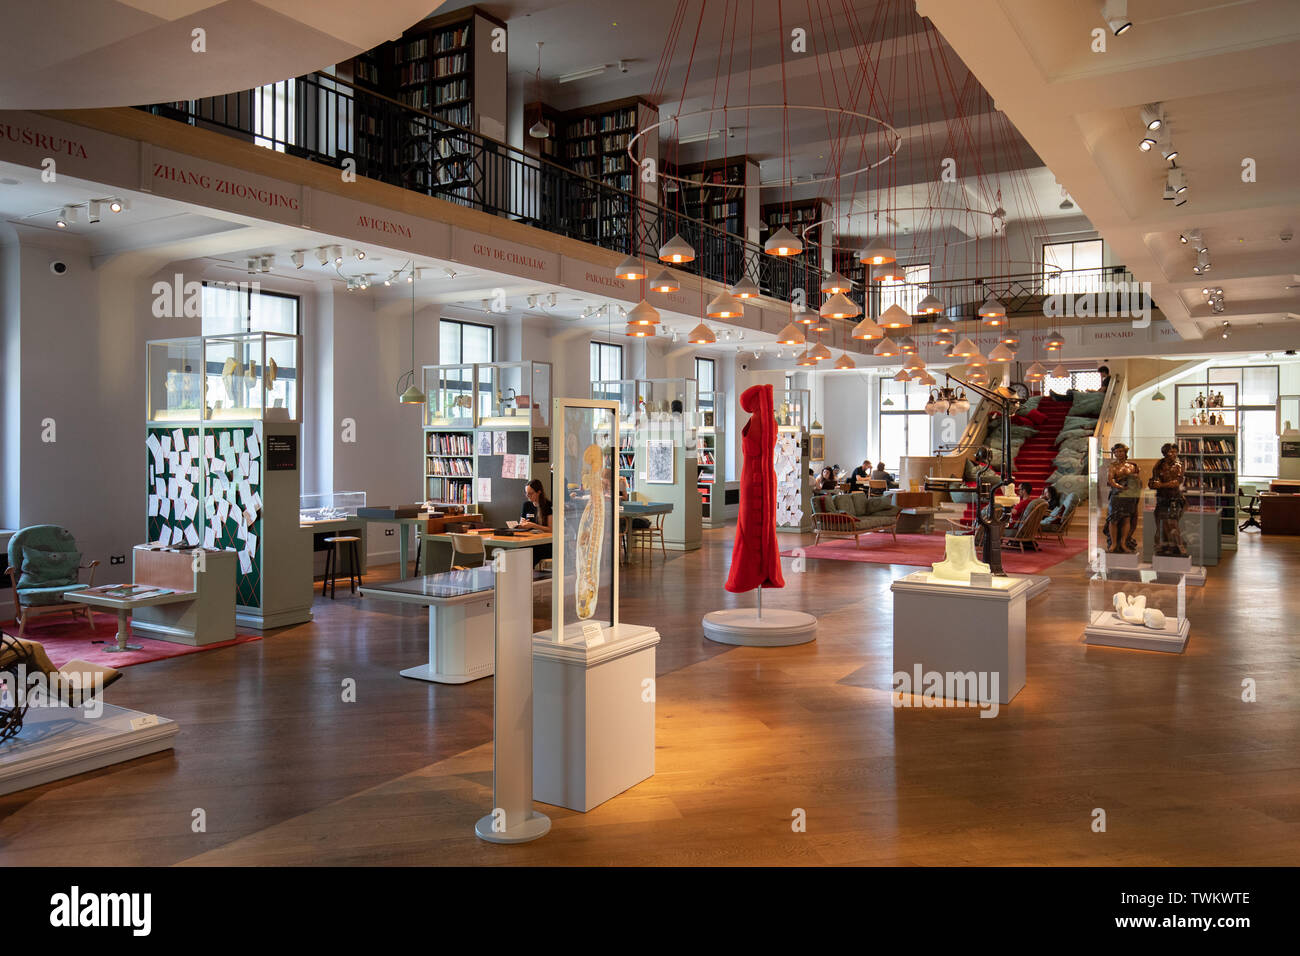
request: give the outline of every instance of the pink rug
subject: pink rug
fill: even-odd
[[[803,556],[813,558],[926,567],[943,560],[945,551],[944,537],[940,535],[899,534],[896,545],[892,536],[876,533],[860,537],[861,547],[856,547],[852,539],[832,539],[802,549]],[[1048,568],[1085,551],[1087,546],[1086,539],[1067,538],[1064,548],[1055,539],[1039,542],[1040,551],[1023,553],[1008,549],[1003,551],[1003,567],[1010,574],[1038,574]],[[793,549],[781,551],[783,557],[793,556]]]
[[[23,638],[41,643],[54,665],[61,666],[74,659],[119,668],[261,640],[261,636],[238,634],[234,640],[199,647],[152,639],[133,633],[130,643],[142,645],[142,649],[116,653],[104,652],[103,647],[116,644],[117,616],[92,611],[95,629],[92,633],[83,619],[60,615],[32,619],[23,633]],[[18,633],[18,623],[12,620],[2,624],[4,633],[16,637]]]

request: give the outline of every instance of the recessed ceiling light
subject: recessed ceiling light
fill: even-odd
[[[0,178],[0,185],[20,185],[20,180],[12,178],[6,177],[4,178]]]

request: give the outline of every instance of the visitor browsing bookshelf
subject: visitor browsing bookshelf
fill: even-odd
[[[1215,508],[1219,514],[1220,543],[1222,548],[1235,549],[1237,540],[1238,451],[1239,439],[1235,425],[1205,425],[1179,424],[1175,433],[1184,470],[1184,493],[1188,507]]]

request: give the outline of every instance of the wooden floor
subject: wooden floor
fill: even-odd
[[[766,603],[810,611],[821,619],[816,643],[787,649],[728,648],[706,642],[698,624],[704,612],[739,602],[722,591],[733,531],[707,531],[704,549],[624,570],[622,618],[658,627],[657,772],[651,779],[585,815],[543,806],[554,822],[548,837],[520,848],[484,844],[473,837],[473,823],[491,807],[491,680],[447,687],[402,679],[396,672],[426,659],[426,620],[423,611],[351,598],[316,599],[316,622],[275,633],[260,642],[134,667],[108,693],[109,702],[173,717],[182,726],[174,751],[0,798],[0,864],[132,864],[1295,864],[1300,861],[1300,602],[1292,585],[1300,570],[1300,538],[1245,536],[1203,589],[1189,589],[1190,642],[1183,656],[1084,646],[1080,639],[1088,605],[1082,556],[1053,568],[1050,591],[1029,603],[1028,685],[994,720],[971,710],[891,707],[891,579],[914,569],[817,560]],[[340,699],[344,678],[357,681],[357,703]],[[1240,700],[1245,678],[1256,681],[1258,703]],[[1107,811],[1106,833],[1091,830],[1094,808]],[[807,832],[791,832],[795,809],[806,811]],[[206,832],[192,833],[193,811],[206,814]]]

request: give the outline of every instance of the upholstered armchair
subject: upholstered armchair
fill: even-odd
[[[61,612],[84,616],[92,631],[94,627],[89,606],[64,601],[66,593],[93,586],[95,570],[100,562],[81,563],[82,556],[70,531],[55,525],[36,525],[23,528],[11,537],[8,548],[8,573],[13,588],[15,617],[19,624],[18,637],[22,637],[29,617]],[[79,570],[89,570],[89,582],[82,584],[79,580]]]

